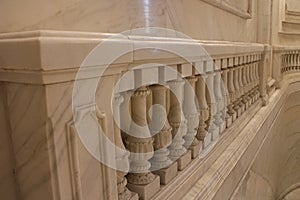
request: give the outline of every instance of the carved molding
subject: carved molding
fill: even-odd
[[[200,0],[217,7],[221,9],[231,13],[245,19],[251,19],[252,17],[252,0],[241,0],[237,2],[244,1],[242,2],[246,4],[246,9],[240,9],[242,8],[237,6],[237,5],[241,5],[241,3],[238,3],[234,0]]]
[[[67,149],[69,161],[71,180],[73,195],[72,199],[77,200],[81,200],[85,199],[82,194],[80,164],[80,159],[78,149],[78,145],[80,145],[80,140],[78,137],[74,122],[72,119],[70,122],[66,124]],[[106,125],[106,114],[100,111],[94,103],[89,105],[80,106],[77,110],[76,108],[75,119],[79,120],[85,115],[91,114],[92,110],[94,110],[94,115],[99,125],[105,133],[107,128]],[[103,183],[109,183],[108,172],[105,166],[101,165],[99,170],[102,175],[102,179]],[[106,198],[110,195],[106,193],[102,196]]]

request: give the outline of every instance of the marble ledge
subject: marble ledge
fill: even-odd
[[[82,64],[86,66],[94,66],[105,65],[113,61],[113,55],[106,54],[109,58],[104,59],[96,54],[100,52],[90,52],[101,42],[101,52],[104,48],[104,53],[110,52],[117,49],[126,54],[114,61],[115,64],[152,61],[161,60],[175,59],[179,56],[166,53],[162,53],[156,49],[164,49],[174,51],[186,50],[189,54],[185,55],[190,61],[199,61],[209,59],[209,57],[232,56],[242,54],[259,53],[264,50],[264,45],[252,43],[225,42],[215,41],[199,41],[190,39],[176,38],[151,37],[147,36],[126,36],[118,34],[95,33],[85,32],[61,31],[50,31],[44,30],[42,31],[32,31],[0,34],[0,50],[2,57],[0,64],[0,69],[33,70],[57,70],[75,68]],[[85,60],[87,55],[94,56],[93,59]],[[152,47],[152,50],[141,50],[139,49]]]

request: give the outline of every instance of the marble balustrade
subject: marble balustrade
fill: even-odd
[[[284,51],[282,53],[282,65],[281,72],[285,74],[288,73],[292,73],[296,71],[300,70],[300,50],[296,49],[292,50],[290,50]]]
[[[127,47],[133,51],[122,57],[109,67],[99,84],[106,90],[97,94],[98,123],[110,140],[123,152],[115,156],[116,165],[126,166],[128,170],[112,170],[99,163],[90,156],[75,134],[74,126],[70,110],[72,87],[78,68],[74,69],[69,66],[76,66],[96,44],[107,36],[102,34],[100,39],[94,35],[88,36],[84,33],[68,36],[65,42],[60,34],[43,32],[31,35],[27,32],[25,37],[39,44],[37,48],[41,48],[42,59],[36,57],[36,52],[27,52],[26,56],[34,60],[27,64],[22,49],[26,49],[27,41],[18,43],[19,49],[13,53],[15,57],[20,59],[12,59],[10,51],[6,51],[4,63],[8,66],[14,66],[14,71],[10,71],[5,68],[0,68],[1,72],[0,77],[2,81],[45,87],[45,105],[49,111],[45,113],[44,118],[54,120],[53,124],[49,123],[49,130],[54,132],[50,136],[49,132],[40,134],[43,139],[54,137],[58,144],[46,144],[54,148],[55,153],[50,160],[55,168],[44,166],[42,171],[50,174],[51,180],[41,187],[57,196],[71,197],[75,199],[88,199],[88,195],[96,194],[103,199],[116,199],[113,195],[117,195],[120,200],[139,199],[158,199],[171,193],[176,195],[180,190],[173,192],[174,184],[180,182],[183,174],[196,167],[195,163],[204,161],[209,157],[212,150],[218,148],[218,142],[232,133],[228,131],[247,118],[247,113],[261,106],[260,99],[265,88],[262,84],[266,84],[263,73],[264,69],[264,45],[197,41],[208,53],[204,55],[188,55],[189,62],[176,56],[150,50],[140,51],[133,48],[145,45],[172,45],[186,48],[194,45],[191,40],[159,38],[118,38],[113,41]],[[46,101],[51,96],[60,96],[68,103],[59,105],[67,107],[62,120],[57,120],[55,105],[47,105],[47,103],[57,101]],[[86,74],[81,80],[95,80],[94,63],[88,63]],[[52,181],[63,182],[73,186],[69,188],[52,188]],[[91,102],[83,102],[78,107],[80,116],[85,116],[88,111],[85,107]],[[89,192],[88,184],[92,181],[104,189]],[[18,168],[18,180],[26,179],[26,171]],[[20,182],[21,193],[28,193],[29,199],[32,193]],[[128,76],[125,82],[115,85],[124,73]],[[5,47],[15,40],[10,40],[0,44],[0,49]],[[67,51],[73,57],[67,58],[59,56]],[[73,141],[64,141],[64,134],[69,134]],[[110,111],[111,99],[113,99],[114,117]],[[27,83],[23,76],[32,76],[31,82]],[[146,68],[136,68],[135,66],[148,63]],[[19,37],[18,35],[10,36],[5,34],[4,40],[11,37]],[[56,154],[61,155],[60,161],[56,160]],[[88,163],[92,163],[94,168],[89,168]],[[20,158],[16,157],[16,163],[20,163]],[[46,56],[51,51],[51,58]],[[87,172],[90,178],[84,177]],[[61,150],[68,153],[60,154]],[[80,114],[83,106],[84,113]],[[67,171],[68,176],[62,175]],[[67,127],[67,131],[60,127]],[[108,64],[103,62],[100,66]],[[22,74],[24,70],[29,72]],[[61,75],[67,73],[66,77]],[[99,170],[94,174],[95,169]],[[49,200],[53,197],[49,195]]]
[[[138,193],[141,199],[149,199],[159,191],[159,184],[167,186],[172,179],[176,179],[177,173],[184,170],[190,164],[193,159],[197,159],[208,154],[226,129],[234,124],[259,98],[259,63],[261,58],[261,54],[252,54],[226,58],[219,58],[220,63],[214,59],[214,70],[198,74],[193,69],[190,76],[183,77],[168,81],[167,85],[162,85],[158,83],[140,87],[133,91],[126,92],[132,94],[130,101],[131,103],[131,113],[133,121],[140,120],[140,125],[148,127],[149,135],[149,139],[137,138],[123,137],[126,148],[131,152],[136,153],[145,153],[147,148],[149,152],[156,151],[147,158],[139,158],[129,157],[131,170],[127,176],[129,187],[132,191]],[[147,113],[146,109],[153,105],[160,105],[167,112],[164,120],[162,112],[153,110],[150,118],[147,123]],[[177,64],[176,68],[180,74],[185,64]],[[235,61],[233,65],[227,65],[231,59]],[[162,127],[156,126],[162,121],[164,122]],[[145,99],[149,94],[151,101]],[[142,168],[145,171],[137,171]],[[140,98],[138,103],[136,98]],[[154,184],[155,176],[157,180]],[[129,95],[125,94],[125,98]],[[145,147],[139,146],[143,144]],[[144,167],[139,165],[144,164]],[[140,159],[147,159],[143,161]]]

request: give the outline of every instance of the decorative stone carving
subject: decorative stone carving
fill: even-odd
[[[238,69],[238,76],[240,92],[239,106],[241,109],[241,115],[245,110],[245,104],[243,102],[244,94],[244,90],[243,77],[242,70],[243,66],[239,66]]]
[[[187,120],[187,133],[184,137],[185,142],[184,147],[190,150],[191,150],[192,158],[192,159],[196,158],[199,154],[202,145],[202,141],[200,145],[200,143],[196,137],[199,123],[199,114],[196,107],[195,88],[195,84],[197,80],[196,76],[192,76],[187,78],[187,80],[189,84],[185,84],[184,93],[184,102],[183,107],[185,116]]]
[[[215,89],[214,84],[214,76],[216,75],[215,72],[214,72],[207,73],[208,77],[207,76],[206,98],[209,108],[209,119],[206,121],[207,125],[207,129],[209,137],[205,138],[204,143],[204,148],[205,148],[213,141],[217,140],[219,137],[219,127],[217,127],[215,122],[217,111],[217,106],[215,98],[214,89]]]
[[[127,184],[127,180],[125,176],[128,173],[124,171],[117,171],[117,181],[118,199],[121,200],[138,200],[138,197],[137,193],[134,193],[129,190],[126,186]],[[114,113],[115,120],[117,120],[119,124],[120,122],[120,106],[123,102],[124,98],[118,94],[117,94],[114,99],[113,103]],[[125,150],[125,147],[122,140],[121,133],[119,127],[118,128],[116,123],[114,126],[115,127],[114,131],[115,139],[115,145],[119,148]],[[129,152],[125,153],[120,155],[116,154],[116,165],[119,166],[128,166],[129,169],[129,159],[128,161]],[[123,167],[126,168],[128,167]]]
[[[205,138],[207,137],[207,133],[208,133],[206,129],[207,126],[206,121],[208,120],[209,116],[209,108],[207,104],[206,97],[206,80],[207,76],[205,75],[200,75],[199,77],[198,75],[198,80],[196,83],[196,94],[198,101],[198,107],[200,115],[199,116],[199,125],[196,137],[197,137],[198,140],[204,142]]]
[[[149,161],[151,161],[151,170],[155,174],[159,175],[161,184],[166,184],[170,182],[177,174],[177,162],[172,162],[168,156],[169,155],[169,151],[167,147],[172,143],[172,135],[171,131],[172,129],[167,119],[163,117],[163,113],[160,112],[166,111],[166,94],[167,88],[161,85],[154,85],[149,88],[152,90],[152,105],[160,105],[164,110],[159,110],[154,108],[152,111],[151,122],[149,127],[152,135],[153,135],[154,141],[153,146],[155,151],[153,158]],[[162,124],[162,129],[161,127]]]
[[[236,111],[234,110],[235,96],[234,78],[234,71],[233,67],[231,67],[229,68],[228,77],[228,89],[230,100],[230,102],[228,106],[228,115],[232,118],[231,120],[233,123],[236,119]],[[228,127],[231,125],[227,123],[227,127]]]
[[[216,124],[219,130],[219,134],[221,134],[224,129],[224,121],[222,117],[223,116],[224,108],[224,101],[221,88],[222,84],[221,79],[221,72],[219,71],[215,73],[214,80],[214,91],[216,103],[216,106],[217,112],[214,117],[215,119],[214,123]]]
[[[159,190],[160,186],[160,182],[159,177],[155,175],[149,171],[151,165],[149,161],[153,155],[153,138],[152,138],[147,124],[146,111],[146,97],[149,93],[148,87],[141,87],[135,91],[131,98],[131,109],[132,119],[134,123],[131,123],[130,130],[129,134],[126,135],[125,140],[125,146],[130,152],[129,161],[130,159],[130,173],[127,175],[128,183],[127,187],[131,190],[138,193],[140,198],[145,199],[149,199]]]
[[[169,112],[168,117],[169,122],[172,128],[172,133],[173,139],[172,143],[169,147],[170,153],[169,158],[174,161],[177,160],[178,164],[178,170],[183,170],[188,164],[191,160],[191,152],[189,151],[183,146],[185,142],[183,138],[187,133],[187,124],[186,120],[182,111],[183,98],[184,92],[184,81],[180,79],[178,79],[169,82],[170,90],[170,108]]]
[[[231,103],[228,87],[228,78],[229,70],[227,69],[223,70],[222,71],[221,77],[223,82],[222,87],[222,92],[224,100],[224,108],[222,114],[222,118],[225,123],[226,123],[224,127],[223,125],[224,130],[226,127],[230,127],[230,126],[232,123],[232,117],[229,115],[228,110],[229,106]],[[222,131],[224,131],[223,129]]]
[[[240,96],[239,79],[239,71],[237,67],[234,68],[233,78],[234,80],[235,96],[234,109],[236,113],[236,117],[238,118],[241,114],[240,101]]]

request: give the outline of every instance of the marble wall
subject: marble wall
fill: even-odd
[[[6,94],[5,96],[6,91],[5,84],[1,83],[0,86],[0,128],[1,126],[0,142],[0,193],[2,197],[6,197],[6,199],[16,200],[18,197],[18,189],[15,178],[15,162],[14,155],[12,147],[11,133],[7,118],[7,114],[9,113],[6,112],[7,106],[6,108],[7,103]]]
[[[253,0],[239,2],[227,0],[223,2],[230,7],[236,6],[233,8],[245,13],[250,4],[252,17],[248,19],[229,12],[226,8],[218,7],[212,5],[202,0],[192,0],[188,1],[176,0],[157,0],[153,1],[147,0],[125,0],[121,1],[115,0],[72,0],[62,1],[56,0],[47,2],[36,0],[21,1],[11,0],[2,0],[0,10],[0,32],[7,32],[42,29],[82,31],[103,32],[118,33],[130,29],[141,27],[148,27],[152,26],[170,28],[180,31],[196,39],[219,40],[253,42],[257,42],[258,22],[265,19],[266,15],[263,13],[258,13],[257,8],[262,8],[261,1]]]

